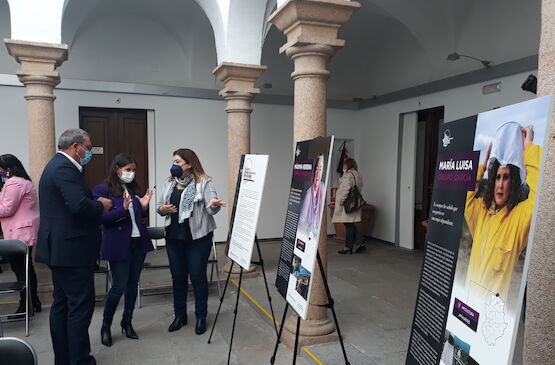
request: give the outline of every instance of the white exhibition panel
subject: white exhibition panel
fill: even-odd
[[[232,231],[229,243],[228,257],[245,269],[249,271],[251,262],[253,249],[257,231],[257,227],[263,193],[266,174],[268,163],[268,155],[258,155],[246,154],[243,159],[241,168],[242,172],[237,199],[235,203],[235,212],[233,222]]]

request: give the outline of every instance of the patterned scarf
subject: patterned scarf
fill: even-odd
[[[191,174],[183,179],[175,177],[171,184],[170,188],[166,192],[164,199],[165,201],[169,201],[173,190],[175,189],[177,184],[186,187],[182,193],[178,210],[179,223],[181,223],[186,219],[190,218],[192,214],[194,202],[198,201],[200,197],[197,193],[195,178],[195,174]]]

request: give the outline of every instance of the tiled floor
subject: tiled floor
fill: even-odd
[[[335,252],[342,246],[330,239],[328,247],[330,288],[336,301],[336,308],[351,365],[369,364],[394,365],[404,364],[409,336],[422,257],[422,252],[405,251],[380,242],[371,242],[364,253],[349,255],[339,255]],[[133,325],[141,338],[137,341],[125,338],[117,329],[121,307],[116,314],[112,328],[114,344],[109,349],[100,344],[99,334],[102,312],[102,301],[98,302],[90,329],[92,352],[99,365],[110,364],[130,365],[135,364],[190,364],[207,365],[226,364],[237,287],[230,284],[211,344],[207,344],[210,328],[219,303],[217,285],[210,287],[209,308],[209,331],[201,336],[194,335],[194,325],[190,324],[175,333],[167,333],[167,327],[173,318],[172,297],[168,294],[142,296],[142,308],[135,310]],[[232,364],[269,364],[275,341],[275,333],[270,319],[246,297],[241,296],[231,359]],[[40,365],[53,363],[48,321],[48,308],[31,319],[31,335],[27,339],[37,351]],[[281,319],[285,303],[274,288],[275,273],[280,247],[280,242],[261,242],[276,318]],[[344,364],[339,343],[312,346],[300,351],[297,364],[319,364],[308,353],[313,354],[323,365]],[[269,309],[262,276],[243,280],[243,286],[247,293],[264,308]],[[169,270],[145,270],[141,284],[146,287],[157,287],[170,283]],[[4,323],[4,336],[24,337],[24,323]],[[281,344],[275,364],[292,364],[292,351]],[[147,255],[147,261],[155,264],[167,262],[165,251],[161,250]],[[522,332],[518,337],[514,364],[521,364]],[[16,304],[0,304],[0,311],[5,314],[16,309]],[[3,265],[5,273],[0,275],[0,281],[8,279],[10,274],[8,265]],[[193,318],[194,303],[189,295],[189,318]],[[97,290],[104,288],[103,277],[97,276]],[[223,251],[223,246],[218,246],[218,251]],[[3,296],[0,301],[9,301]]]

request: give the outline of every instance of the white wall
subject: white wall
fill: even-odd
[[[56,131],[57,136],[66,129],[77,127],[79,106],[89,107],[132,108],[154,110],[155,147],[149,145],[149,154],[155,153],[155,179],[159,191],[171,165],[171,152],[180,147],[192,148],[199,156],[207,173],[213,177],[219,195],[228,202],[227,193],[227,132],[225,105],[224,101],[195,99],[175,97],[80,91],[57,89],[55,105]],[[282,236],[292,169],[293,135],[292,129],[293,111],[291,106],[255,104],[253,108],[251,137],[253,153],[270,154],[269,167],[259,226],[259,238],[273,238]],[[0,129],[5,137],[0,144],[0,154],[12,153],[18,156],[27,168],[29,159],[28,153],[26,105],[23,97],[24,87],[0,86],[0,98],[2,102],[3,116],[0,120]],[[356,129],[356,111],[348,110],[330,110],[328,114],[328,132],[342,138],[354,138]],[[227,235],[227,213],[223,211],[215,217],[219,228],[216,232],[216,239],[223,242]]]
[[[259,237],[263,238],[267,237],[273,238],[282,236],[291,179],[293,156],[293,106],[280,106],[264,104],[255,104],[252,116],[251,133],[251,144],[253,153],[270,154],[269,165],[259,223]],[[357,111],[347,110],[329,109],[328,114],[328,134],[333,135],[337,138],[354,139],[356,131],[356,115]],[[356,159],[356,147],[355,147],[354,155]],[[329,215],[327,206],[325,213]],[[333,171],[336,166],[331,166]],[[337,148],[333,148],[336,154]]]
[[[483,96],[481,92],[482,83],[357,111],[330,109],[328,113],[328,134],[333,134],[338,138],[353,139],[355,147],[354,155],[364,179],[364,198],[377,207],[377,219],[372,236],[390,242],[395,242],[399,114],[444,105],[446,121],[451,121],[494,108],[508,105],[532,98],[532,94],[523,92],[520,87],[528,72],[500,79],[502,92]],[[172,151],[178,147],[190,147],[198,153],[208,173],[213,177],[220,195],[227,200],[227,175],[226,118],[223,101],[192,99],[175,97],[78,91],[56,89],[56,135],[68,128],[78,126],[78,106],[153,109],[155,117],[156,182],[160,184],[168,171]],[[259,238],[281,238],[289,188],[292,156],[292,106],[255,104],[252,119],[251,141],[253,153],[265,153],[271,156],[260,221]],[[28,166],[28,152],[26,110],[23,87],[0,86],[0,96],[3,114],[0,123],[3,138],[0,144],[0,153],[14,153]],[[219,228],[216,234],[217,240],[224,240],[227,232],[226,213],[216,216]],[[115,103],[120,97],[120,104]]]
[[[364,190],[363,194],[366,200],[377,207],[377,215],[375,227],[372,236],[390,242],[395,242],[396,208],[398,143],[399,115],[403,113],[445,105],[445,121],[449,122],[495,108],[512,104],[533,98],[533,94],[522,91],[520,87],[529,73],[521,73],[485,83],[472,85],[379,106],[357,112],[358,124],[356,134],[359,153],[359,168],[365,180]],[[501,80],[501,92],[488,95],[482,95],[481,86]]]

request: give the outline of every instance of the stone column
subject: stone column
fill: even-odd
[[[54,101],[56,97],[53,92],[55,86],[60,83],[60,74],[54,70],[68,58],[68,45],[30,42],[5,39],[5,43],[9,53],[22,66],[15,72],[19,79],[26,87],[25,99],[27,99],[30,177],[37,185],[44,167],[56,152],[56,142],[54,116]]]
[[[252,110],[251,103],[255,96],[260,93],[260,89],[254,87],[254,84],[267,68],[267,66],[223,62],[216,67],[213,72],[217,79],[223,82],[225,87],[219,93],[227,102],[226,108],[228,127],[227,129],[228,139],[228,219],[230,220],[234,201],[238,171],[240,164],[241,155],[250,153],[250,117]],[[248,272],[248,276],[257,276],[258,272],[253,264]],[[232,262],[228,259],[227,263],[224,268],[224,272],[228,272]],[[232,273],[239,273],[241,267],[235,265]]]
[[[280,48],[280,53],[284,53],[294,61],[294,71],[291,75],[294,81],[294,142],[326,135],[327,83],[330,73],[327,69],[327,64],[337,51],[344,46],[345,41],[337,38],[338,29],[348,21],[354,12],[360,7],[359,3],[340,0],[290,0],[272,14],[268,20],[287,36],[287,43]],[[310,305],[306,321],[301,322],[299,345],[303,346],[337,340],[337,334],[333,323],[329,317],[327,308],[319,306],[327,303],[327,297],[319,269],[314,269]],[[326,214],[323,214],[318,249],[326,271],[327,269],[327,229]],[[297,315],[290,316],[285,325],[282,339],[288,346],[293,347],[295,335]]]
[[[545,146],[546,152],[542,167],[544,172],[543,177],[541,196],[537,203],[537,215],[536,226],[529,268],[528,277],[523,363],[527,365],[552,363],[555,358],[555,313],[553,309],[555,305],[555,246],[553,240],[553,227],[555,223],[555,160],[555,114],[552,114],[549,131],[550,135]],[[540,47],[539,53],[538,96],[555,94],[555,0],[542,0],[542,23]]]
[[[54,102],[56,98],[53,92],[55,86],[60,83],[60,74],[54,70],[68,58],[68,47],[64,44],[53,44],[3,39],[9,53],[21,66],[15,73],[26,88],[25,98],[27,102],[29,158],[29,172],[30,176],[37,187],[44,167],[56,152],[56,144],[54,110]],[[50,270],[43,264],[35,264],[38,283],[38,291],[43,303],[50,303],[52,287]]]

